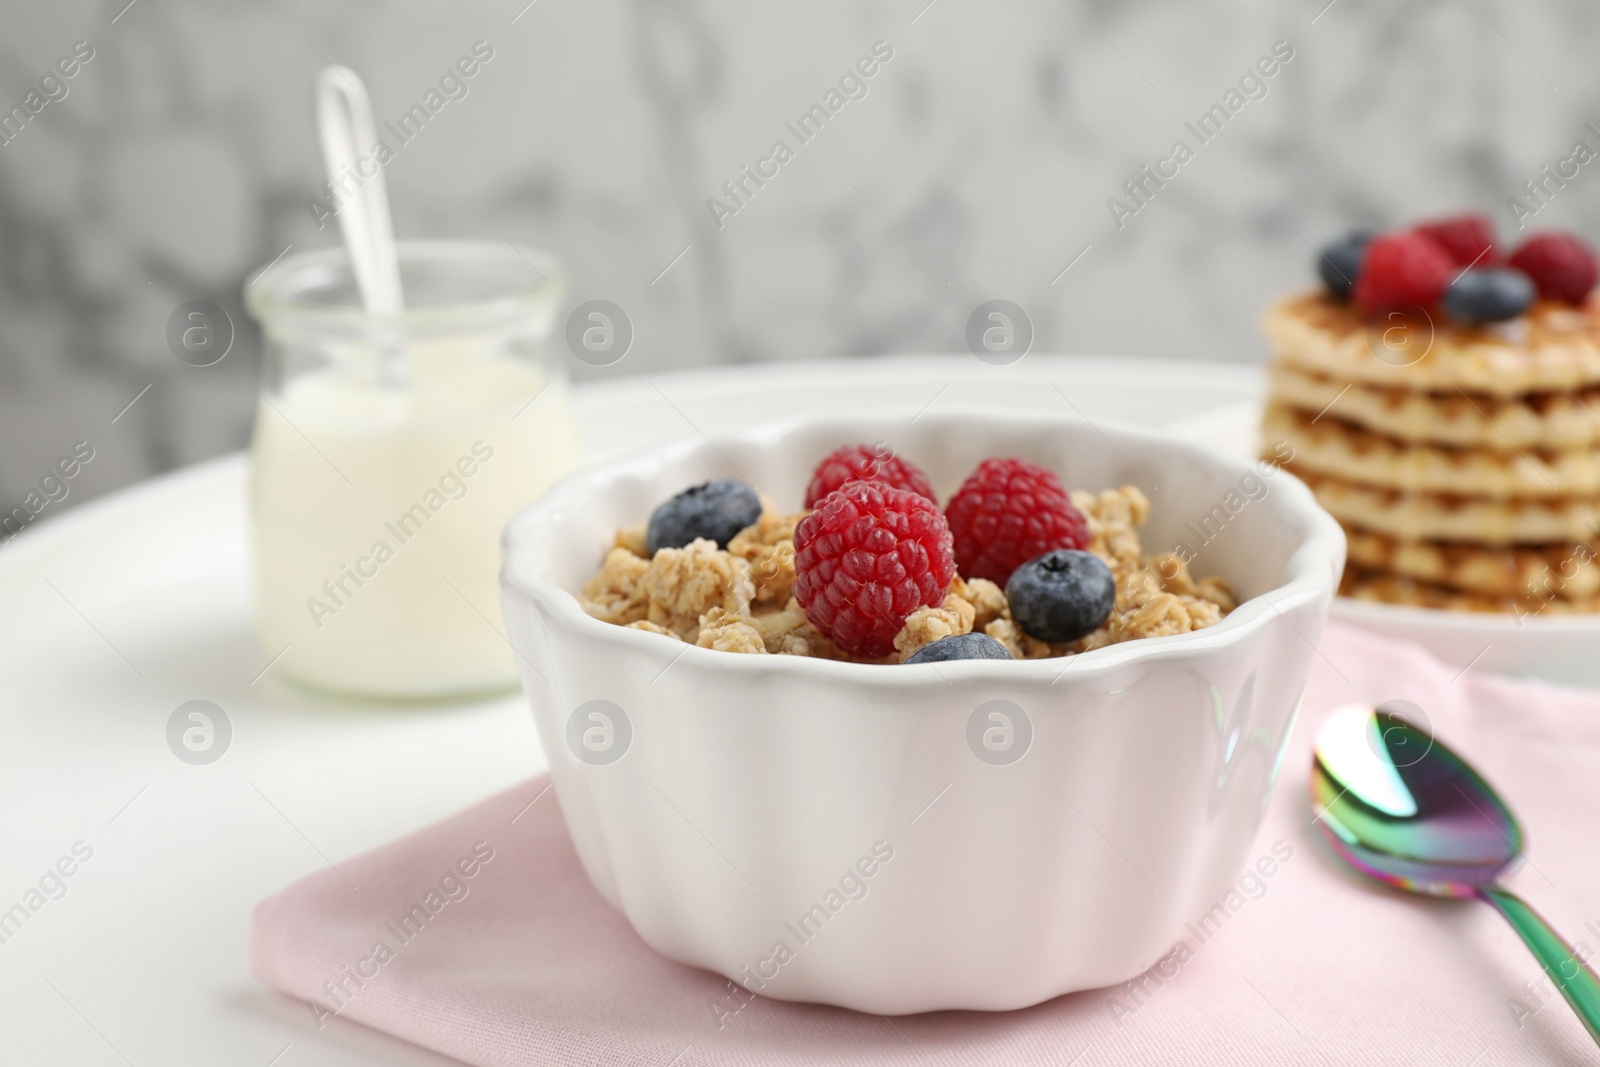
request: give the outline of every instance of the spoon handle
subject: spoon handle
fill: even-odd
[[[1600,1045],[1600,979],[1553,927],[1531,907],[1510,891],[1492,884],[1479,890],[1481,897],[1493,906],[1509,921],[1583,1023],[1593,1039]]]

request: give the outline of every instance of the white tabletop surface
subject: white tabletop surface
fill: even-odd
[[[246,461],[235,455],[152,481],[36,524],[0,551],[0,912],[13,906],[79,840],[94,853],[0,950],[0,1064],[293,1067],[454,1062],[340,1019],[317,1031],[306,1007],[258,985],[246,971],[247,916],[253,903],[317,868],[382,844],[535,774],[545,762],[520,694],[478,704],[422,708],[340,705],[281,686],[253,638],[245,505]],[[1233,365],[1033,356],[1003,369],[964,356],[787,365],[606,381],[575,390],[590,456],[797,415],[868,410],[916,414],[929,405],[997,406],[1192,430],[1208,437],[1250,416],[1261,389],[1258,370]],[[233,738],[224,758],[210,766],[188,766],[167,749],[165,724],[177,705],[196,697],[216,702],[232,720]]]

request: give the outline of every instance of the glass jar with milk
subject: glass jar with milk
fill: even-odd
[[[252,499],[258,623],[264,650],[285,676],[313,688],[349,694],[430,699],[486,692],[515,685],[514,657],[502,633],[496,588],[500,532],[508,518],[581,462],[581,444],[563,378],[543,350],[564,291],[564,278],[551,258],[507,244],[421,241],[397,244],[405,310],[377,315],[364,311],[349,256],[343,248],[298,255],[276,264],[246,289],[247,304],[264,331],[265,363],[253,443]]]

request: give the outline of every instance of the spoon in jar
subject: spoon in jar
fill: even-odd
[[[380,151],[371,104],[365,85],[355,72],[344,66],[328,66],[318,74],[315,95],[316,124],[328,179],[327,188],[337,216],[361,302],[369,317],[368,331],[376,347],[377,379],[387,387],[402,389],[408,384],[405,337],[391,320],[404,310],[401,274],[384,173],[385,155]]]
[[[318,74],[315,96],[316,121],[331,196],[363,304],[370,315],[395,314],[403,309],[400,272],[382,162],[376,153],[377,137],[371,104],[364,84],[355,72],[344,66],[328,66]],[[370,174],[363,164],[372,163]]]
[[[1472,767],[1424,730],[1385,705],[1376,709],[1356,705],[1334,711],[1317,734],[1311,786],[1316,821],[1334,852],[1362,874],[1402,890],[1435,897],[1480,899],[1492,905],[1509,921],[1595,1039],[1600,1045],[1600,980],[1573,949],[1535,910],[1497,882],[1522,856],[1523,832],[1511,810]]]

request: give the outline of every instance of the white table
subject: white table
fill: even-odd
[[[246,938],[251,904],[319,866],[379,845],[535,774],[545,763],[521,695],[465,706],[414,708],[338,705],[279,685],[253,639],[246,538],[246,459],[234,455],[158,479],[45,521],[0,549],[0,841],[0,912],[13,906],[80,839],[94,853],[0,950],[0,1064],[165,1067],[439,1064],[453,1062],[340,1019],[318,1032],[306,1007],[258,986],[246,971]],[[592,456],[804,413],[873,410],[916,412],[931,404],[1024,408],[1192,429],[1207,436],[1250,417],[1262,389],[1257,369],[1231,365],[1033,356],[1002,369],[963,356],[806,364],[617,380],[580,387],[575,396]],[[233,738],[224,758],[208,766],[185,765],[167,748],[165,726],[176,705],[197,697],[217,702],[232,720]]]

